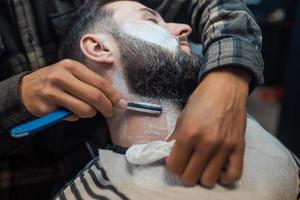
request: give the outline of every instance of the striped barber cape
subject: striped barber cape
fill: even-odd
[[[108,177],[98,157],[90,162],[68,185],[66,185],[64,189],[57,195],[55,199],[59,200],[74,199],[95,199],[104,200],[113,199],[128,200],[129,198],[118,190],[115,186],[113,186]]]
[[[279,170],[274,168],[272,172],[268,174],[264,169],[258,170],[245,168],[243,177],[238,182],[235,187],[225,187],[217,185],[212,190],[204,188],[199,185],[192,187],[185,187],[181,184],[179,179],[169,174],[163,162],[157,162],[148,166],[135,166],[128,163],[124,154],[117,153],[110,150],[99,150],[99,156],[93,160],[69,183],[63,189],[55,198],[56,200],[83,199],[88,200],[92,199],[109,200],[125,200],[129,199],[134,200],[147,200],[158,199],[169,200],[173,199],[178,200],[184,199],[193,200],[199,199],[220,200],[224,200],[228,199],[233,200],[248,200],[252,199],[261,200],[285,200],[296,199],[298,189],[297,184],[288,184],[292,181],[288,181],[295,173],[285,174],[286,180],[284,180],[284,174],[281,174]],[[277,167],[287,169],[286,171],[292,171],[299,168],[294,168],[294,160],[290,156]],[[260,163],[254,162],[257,167],[253,168],[261,167]],[[270,182],[270,178],[275,180],[277,178],[277,182]],[[292,163],[293,167],[287,167]],[[264,165],[269,168],[269,164]],[[281,188],[276,187],[281,184]],[[275,186],[278,190],[273,190]]]

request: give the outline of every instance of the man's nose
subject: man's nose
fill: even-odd
[[[188,38],[191,34],[192,33],[192,29],[189,25],[185,24],[173,23],[168,23],[166,28],[172,33],[170,34],[172,34],[177,37],[184,37]]]

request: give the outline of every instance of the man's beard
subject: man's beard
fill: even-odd
[[[157,45],[146,42],[130,36],[126,34],[122,34],[118,39],[121,56],[121,61],[124,66],[124,70],[129,86],[133,91],[142,96],[167,99],[183,106],[197,86],[198,77],[200,69],[200,58],[194,55],[189,55],[178,48],[174,53]]]

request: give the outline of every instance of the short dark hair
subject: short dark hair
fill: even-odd
[[[115,25],[113,18],[113,10],[105,9],[104,6],[109,3],[116,1],[117,0],[87,0],[70,18],[66,27],[65,32],[61,40],[59,54],[60,59],[65,59],[67,58],[83,62],[84,57],[80,49],[80,40],[86,33],[105,32],[112,32],[112,30]]]

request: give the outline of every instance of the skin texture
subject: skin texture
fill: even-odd
[[[51,66],[45,67],[28,75],[23,78],[21,87],[22,101],[29,112],[33,115],[38,117],[54,111],[59,107],[63,107],[68,109],[75,114],[67,119],[74,122],[80,118],[89,118],[95,116],[98,111],[107,117],[111,117],[113,114],[113,104],[123,110],[124,105],[127,102],[119,101],[122,99],[120,94],[117,90],[113,88],[109,81],[92,71],[85,66],[75,61],[69,60],[64,60]]]
[[[177,141],[173,150],[170,156],[166,161],[170,171],[179,176],[186,185],[192,186],[199,181],[204,186],[209,187],[213,187],[218,180],[222,184],[232,183],[241,177],[243,165],[243,159],[245,144],[244,135],[246,124],[246,99],[248,92],[248,83],[247,78],[239,78],[238,76],[243,77],[243,72],[236,72],[232,69],[225,69],[209,74],[205,79],[191,96],[187,105],[179,118],[174,132],[170,140],[176,139]]]
[[[190,98],[186,107],[178,119],[176,127],[171,139],[176,139],[175,147],[170,156],[166,161],[168,169],[173,173],[179,176],[186,185],[191,186],[200,182],[203,186],[212,187],[219,181],[224,184],[230,183],[240,178],[242,171],[244,150],[245,146],[244,137],[246,118],[246,101],[248,93],[249,75],[245,72],[228,67],[227,68],[209,73]],[[34,115],[39,116],[50,112],[61,106],[68,108],[78,117],[93,117],[98,110],[107,117],[113,116],[113,105],[118,105],[121,98],[119,94],[111,85],[111,81],[106,81],[100,76],[93,73],[80,64],[73,61],[68,60],[40,70],[24,77],[21,89],[23,102],[28,111]],[[174,37],[183,38],[188,38],[192,30],[188,25],[183,24],[167,23],[156,13],[146,11],[144,6],[135,2],[123,1],[108,4],[107,6],[115,11],[114,18],[120,27],[127,21],[144,21],[151,22],[169,31]],[[105,65],[107,70],[113,71],[115,66],[119,66],[120,63],[114,63],[118,59],[117,50],[109,45],[114,40],[108,40],[100,35],[82,38],[81,44],[89,44],[85,51],[87,57],[98,65]],[[189,54],[191,48],[183,41],[179,47]],[[115,53],[112,59],[111,52]]]

